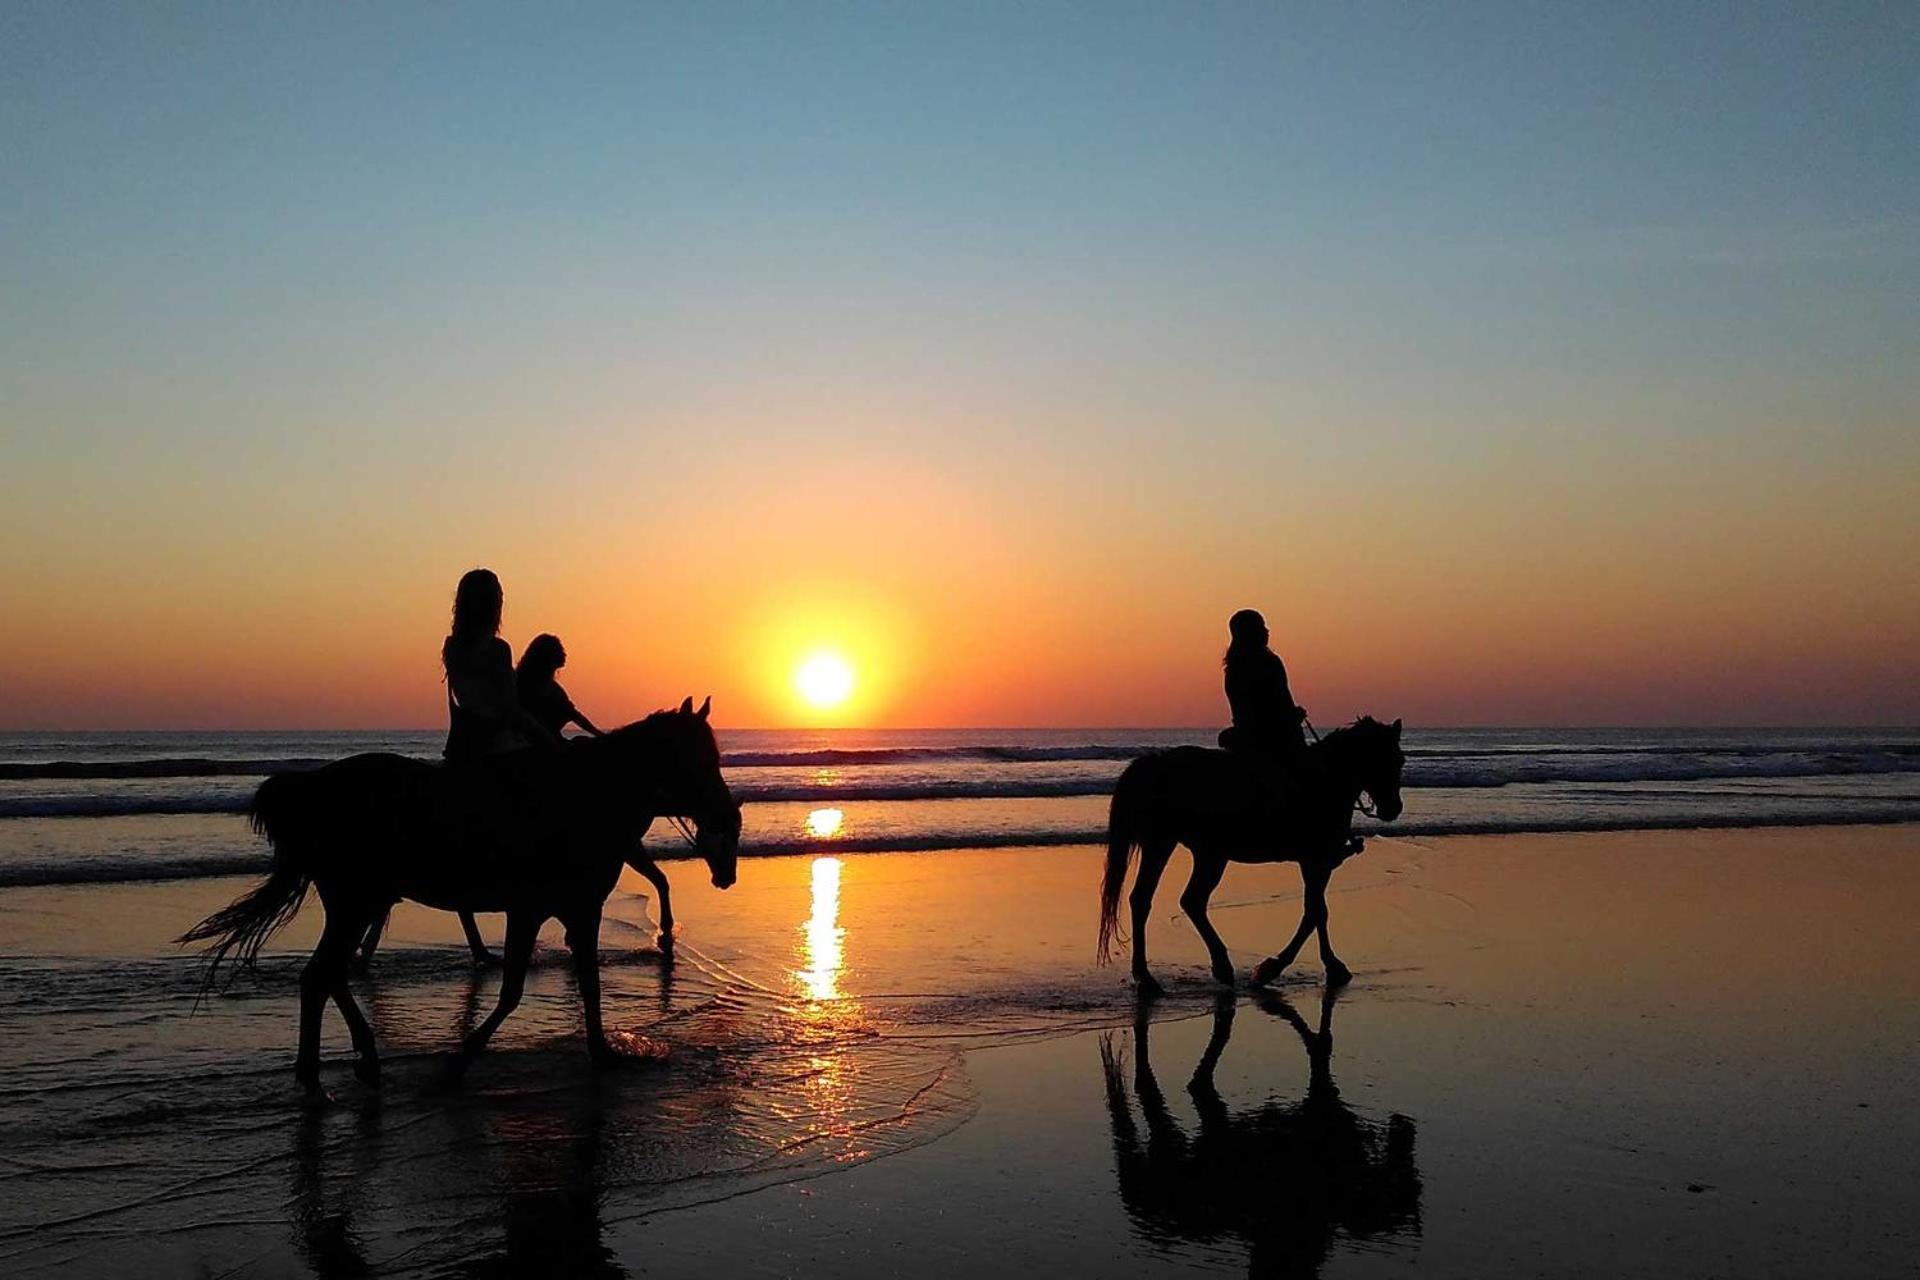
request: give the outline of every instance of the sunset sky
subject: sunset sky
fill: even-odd
[[[1302,701],[1323,725],[1366,711],[1423,724],[1920,724],[1920,6],[1128,5],[229,6],[8,4],[0,22],[0,727],[427,727],[445,718],[437,655],[455,579],[477,564],[500,573],[514,651],[540,630],[564,637],[574,698],[604,722],[710,692],[721,725],[1208,725],[1225,719],[1218,660],[1234,608],[1265,610]],[[795,668],[824,651],[851,668],[852,694],[823,711],[795,691]]]

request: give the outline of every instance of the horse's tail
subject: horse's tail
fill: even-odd
[[[182,943],[206,942],[207,966],[203,990],[210,989],[221,966],[233,957],[243,966],[251,966],[265,942],[295,916],[304,902],[311,878],[308,854],[314,843],[315,818],[320,814],[313,792],[317,779],[311,775],[282,773],[269,776],[257,790],[247,810],[251,827],[273,845],[273,860],[268,877],[247,893],[192,927],[177,940]]]
[[[1101,965],[1109,962],[1113,945],[1121,936],[1119,920],[1119,902],[1128,867],[1139,847],[1144,803],[1155,756],[1142,756],[1131,762],[1117,781],[1110,804],[1107,849],[1101,891],[1098,957]]]

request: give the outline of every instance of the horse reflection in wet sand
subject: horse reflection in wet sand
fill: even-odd
[[[1337,990],[1324,994],[1318,1030],[1312,1029],[1284,998],[1273,990],[1254,993],[1260,1007],[1288,1022],[1306,1046],[1310,1069],[1308,1092],[1297,1102],[1270,1100],[1250,1109],[1231,1110],[1214,1086],[1214,1072],[1231,1035],[1236,997],[1222,992],[1215,1006],[1212,1035],[1186,1088],[1200,1123],[1191,1135],[1173,1118],[1149,1060],[1149,1022],[1143,1009],[1134,1026],[1133,1092],[1146,1129],[1143,1137],[1128,1096],[1125,1068],[1110,1031],[1102,1039],[1101,1054],[1122,1203],[1139,1232],[1154,1243],[1244,1241],[1249,1249],[1250,1277],[1316,1277],[1338,1236],[1372,1240],[1419,1233],[1421,1185],[1414,1155],[1415,1124],[1406,1116],[1392,1115],[1384,1123],[1360,1117],[1341,1098],[1331,1073],[1331,1018]]]
[[[1107,852],[1102,883],[1098,954],[1104,964],[1120,935],[1118,909],[1128,865],[1137,851],[1140,862],[1131,894],[1132,974],[1142,995],[1159,995],[1161,988],[1146,965],[1146,927],[1158,883],[1177,844],[1185,844],[1192,853],[1194,870],[1178,902],[1207,947],[1214,979],[1231,986],[1235,974],[1227,949],[1208,918],[1207,906],[1229,863],[1298,862],[1306,894],[1302,920],[1291,942],[1253,970],[1254,984],[1268,983],[1290,965],[1310,933],[1317,933],[1327,984],[1336,987],[1353,975],[1333,952],[1328,933],[1327,885],[1334,870],[1362,847],[1352,831],[1353,814],[1369,796],[1371,813],[1388,823],[1402,813],[1400,793],[1404,766],[1400,720],[1386,724],[1364,717],[1311,745],[1282,781],[1276,781],[1277,761],[1268,756],[1187,746],[1149,753],[1131,762],[1119,778],[1111,801]]]
[[[349,958],[375,918],[403,897],[442,910],[506,912],[505,973],[497,1007],[465,1040],[450,1066],[464,1069],[520,1000],[537,933],[549,917],[563,922],[584,1009],[588,1049],[597,1065],[620,1060],[603,1033],[600,1004],[598,938],[603,907],[626,859],[657,815],[689,819],[716,887],[727,888],[734,879],[741,813],[722,776],[707,704],[695,711],[689,698],[679,707],[555,753],[521,753],[486,771],[458,771],[390,754],[356,755],[308,773],[273,775],[261,785],[250,810],[255,828],[274,845],[272,872],[257,888],[189,930],[182,940],[210,942],[208,982],[230,955],[249,964],[267,940],[297,913],[312,886],[326,910],[325,928],[300,980],[300,1029],[296,1076],[312,1093],[319,1093],[320,1022],[329,997],[346,1021],[357,1055],[355,1073],[369,1086],[379,1083],[379,1061],[373,1031],[348,988]]]

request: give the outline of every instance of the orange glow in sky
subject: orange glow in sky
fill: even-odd
[[[1421,726],[1920,724],[1920,370],[1913,319],[1920,288],[1920,148],[1912,148],[1911,6],[1809,6],[1790,22],[1760,6],[1661,6],[1596,41],[1546,12],[1476,25],[1303,18],[1288,5],[1155,7],[1097,24],[1063,6],[904,5],[883,24],[841,6],[620,6],[612,24],[485,23],[449,41],[437,6],[327,6],[299,40],[264,6],[222,6],[217,23],[154,18],[144,6],[42,5],[11,21],[0,145],[10,168],[0,314],[0,729],[435,728],[448,714],[438,658],[455,581],[476,565],[499,573],[514,656],[543,631],[563,639],[568,694],[603,726],[711,694],[719,728],[1218,727],[1228,616],[1262,609],[1300,701],[1322,727],[1367,712]]]

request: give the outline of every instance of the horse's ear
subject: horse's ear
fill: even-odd
[[[711,707],[711,697],[709,694],[703,701],[697,712],[698,716],[704,720],[709,718]]]
[[[690,695],[683,700],[679,708],[679,714],[691,714],[693,711],[693,705]]]
[[[1401,718],[1396,718],[1391,727],[1396,738],[1401,736],[1403,726]]]

